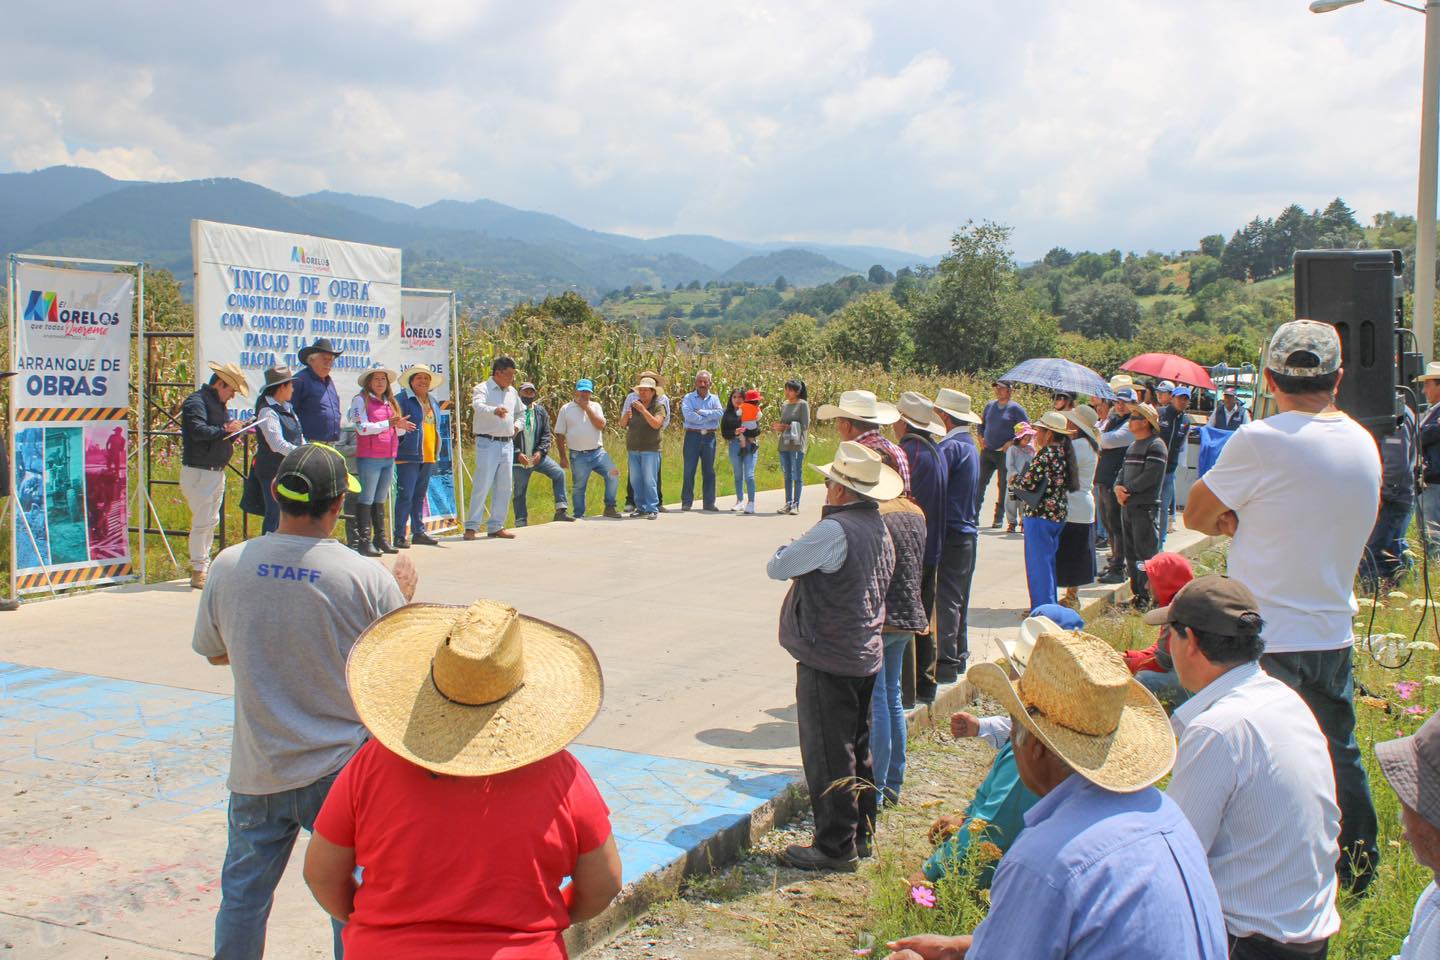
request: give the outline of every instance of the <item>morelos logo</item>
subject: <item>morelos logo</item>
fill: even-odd
[[[28,322],[44,323],[49,322],[59,322],[59,301],[55,292],[32,291],[29,292],[28,303],[24,312],[24,320]]]
[[[307,254],[304,247],[296,245],[292,247],[291,261],[305,266],[329,271],[331,264],[327,258]]]
[[[67,332],[84,332],[86,328],[98,328],[118,326],[122,318],[114,312],[77,309],[70,308],[65,301],[60,300],[55,292],[31,290],[28,294],[27,304],[23,314],[24,321],[31,324],[48,325],[53,324],[62,326]]]

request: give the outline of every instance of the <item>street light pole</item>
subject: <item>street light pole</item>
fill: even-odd
[[[1440,0],[1425,0],[1424,8],[1397,0],[1383,0],[1387,3],[1423,14],[1426,20],[1425,33],[1416,226],[1417,230],[1414,270],[1415,283],[1412,326],[1419,348],[1427,362],[1434,358],[1434,309],[1436,288],[1437,176],[1437,135],[1440,131]],[[1363,2],[1363,0],[1313,0],[1308,6],[1313,13],[1327,13]]]
[[[1427,0],[1425,8],[1426,28],[1424,55],[1417,212],[1417,230],[1414,307],[1412,325],[1419,347],[1427,362],[1434,358],[1434,308],[1436,289],[1437,181],[1437,135],[1440,131],[1440,44],[1440,0]]]

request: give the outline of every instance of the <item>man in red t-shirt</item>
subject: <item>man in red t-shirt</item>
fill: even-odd
[[[566,956],[562,933],[570,924],[598,916],[620,890],[621,865],[605,802],[584,767],[564,748],[598,712],[602,679],[593,651],[578,637],[489,600],[468,607],[407,606],[373,624],[356,645],[347,670],[356,710],[373,735],[336,780],[316,821],[303,873],[317,900],[344,928],[346,960],[380,958],[557,960]]]

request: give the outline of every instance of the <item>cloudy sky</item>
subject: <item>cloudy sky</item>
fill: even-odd
[[[1325,16],[1308,13],[1305,0],[908,0],[744,0],[703,3],[668,0],[340,0],[97,4],[53,0],[11,4],[0,40],[0,173],[71,162],[130,179],[242,177],[291,194],[329,188],[420,203],[482,197],[563,216],[586,226],[638,234],[709,233],[732,238],[876,243],[937,253],[966,218],[1013,224],[1017,254],[1036,258],[1051,246],[1173,250],[1294,201],[1314,208],[1341,194],[1366,218],[1378,210],[1414,208],[1423,17],[1375,0]]]

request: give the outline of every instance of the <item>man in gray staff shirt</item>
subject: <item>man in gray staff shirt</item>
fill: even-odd
[[[377,561],[362,557],[331,538],[346,492],[360,489],[340,453],[327,445],[311,443],[290,452],[278,466],[273,487],[281,513],[277,532],[227,548],[214,560],[199,605],[192,647],[212,664],[231,666],[235,689],[227,852],[221,878],[221,901],[215,931],[215,960],[259,960],[264,952],[266,925],[274,894],[300,829],[313,830],[314,820],[337,774],[367,737],[346,690],[346,659],[357,638],[374,620],[404,605],[413,596],[417,577],[408,558],[398,558],[393,574]],[[340,924],[334,924],[334,956],[341,958]]]

